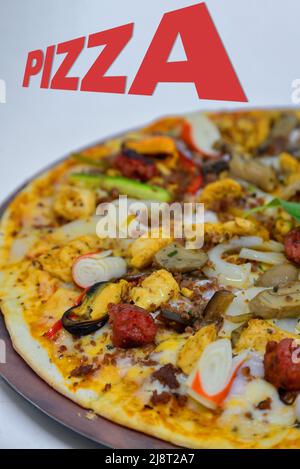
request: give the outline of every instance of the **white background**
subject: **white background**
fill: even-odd
[[[128,76],[128,89],[139,66],[163,13],[200,2],[189,0],[109,0],[0,0],[0,79],[6,80],[7,92],[7,104],[0,104],[0,196],[1,200],[26,179],[46,165],[70,151],[111,134],[140,125],[160,115],[202,109],[240,106],[232,103],[199,101],[193,84],[163,84],[158,86],[154,95],[150,97],[89,93],[39,89],[39,77],[32,80],[29,88],[22,88],[23,75],[28,51],[45,48],[50,45],[131,22],[135,22],[134,37],[108,73]],[[291,105],[291,82],[300,76],[299,46],[300,40],[300,1],[293,0],[206,0],[209,10],[249,100],[248,106],[258,106]],[[75,448],[96,446],[53,422],[31,406],[0,381],[0,448]],[[99,50],[83,51],[72,71],[72,76],[84,76]],[[181,52],[177,47],[172,57],[181,58]]]

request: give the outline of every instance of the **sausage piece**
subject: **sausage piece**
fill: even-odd
[[[299,346],[291,339],[287,338],[282,340],[278,343],[274,341],[268,342],[264,358],[265,379],[275,386],[277,389],[281,388],[287,391],[300,391],[300,351]]]
[[[120,154],[116,157],[114,165],[116,169],[117,169],[121,172],[123,176],[130,178],[134,178],[138,179],[142,181],[147,181],[157,175],[157,170],[155,164],[148,158],[138,154],[134,153],[128,155]]]
[[[128,348],[141,347],[154,341],[157,330],[156,326],[152,317],[148,312],[141,308],[130,304],[110,304],[108,310],[111,324],[112,322],[113,336],[112,341],[114,346],[127,349]]]
[[[285,253],[288,259],[297,264],[300,264],[300,229],[298,228],[297,228],[292,230],[286,235],[284,239],[284,243]]]

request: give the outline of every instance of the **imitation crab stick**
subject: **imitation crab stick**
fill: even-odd
[[[216,126],[209,118],[202,114],[192,114],[187,117],[182,127],[181,137],[188,145],[192,150],[197,152],[204,156],[211,157],[216,157],[220,154],[214,149],[214,145],[221,137],[218,129]]]
[[[124,276],[127,270],[127,265],[124,259],[120,257],[110,257],[111,251],[102,251],[104,252],[91,253],[78,257],[73,264],[72,272],[73,280],[80,288],[87,288],[99,282],[103,282]]]
[[[227,339],[220,339],[208,345],[203,352],[196,367],[191,374],[187,381],[188,393],[196,400],[206,407],[214,409],[222,405],[230,390],[234,379],[240,367],[244,362],[246,358],[244,354],[236,357],[232,359],[232,351],[231,342]]]

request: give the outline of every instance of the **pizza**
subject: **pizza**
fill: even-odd
[[[36,373],[57,391],[92,412],[119,424],[183,447],[198,448],[300,448],[300,280],[300,112],[296,110],[247,110],[234,112],[199,113],[163,118],[143,128],[103,142],[72,154],[37,177],[18,193],[8,206],[1,220],[0,285],[1,308],[14,348]],[[137,211],[121,211],[121,196],[126,196],[130,209],[136,204],[166,206],[174,202],[181,208],[186,203],[203,204],[203,221],[189,219],[194,233],[203,232],[202,246],[189,246],[189,233],[179,238],[171,231],[166,237],[161,225],[147,227],[139,236],[133,236],[128,227],[136,227]],[[120,236],[111,236],[103,229],[109,215],[97,211],[103,205],[115,207]]]

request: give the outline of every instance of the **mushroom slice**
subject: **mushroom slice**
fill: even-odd
[[[173,243],[158,251],[155,256],[155,262],[160,266],[171,272],[188,272],[202,268],[206,264],[208,257],[206,253],[202,251],[198,250],[193,250],[187,249],[175,243]]]
[[[299,192],[300,192],[300,181],[298,180],[291,184],[290,184],[283,189],[281,193],[281,198],[285,200],[289,200],[293,197]]]
[[[264,319],[270,319],[277,318],[275,319],[288,318],[295,318],[300,316],[300,282],[290,282],[290,283],[271,289],[265,290],[256,295],[249,303],[249,310],[254,316],[263,318]]]
[[[240,178],[255,185],[261,189],[268,192],[274,190],[278,183],[275,171],[272,167],[262,164],[255,159],[246,157],[236,153],[233,156],[229,164],[231,174],[236,177]]]
[[[270,133],[270,137],[271,139],[282,138],[288,138],[293,129],[297,126],[298,122],[298,120],[295,114],[289,113],[285,113],[276,121]]]
[[[284,264],[276,265],[267,270],[262,276],[258,279],[257,286],[266,287],[275,287],[279,285],[287,283],[297,281],[299,272],[295,266],[289,263]]]

